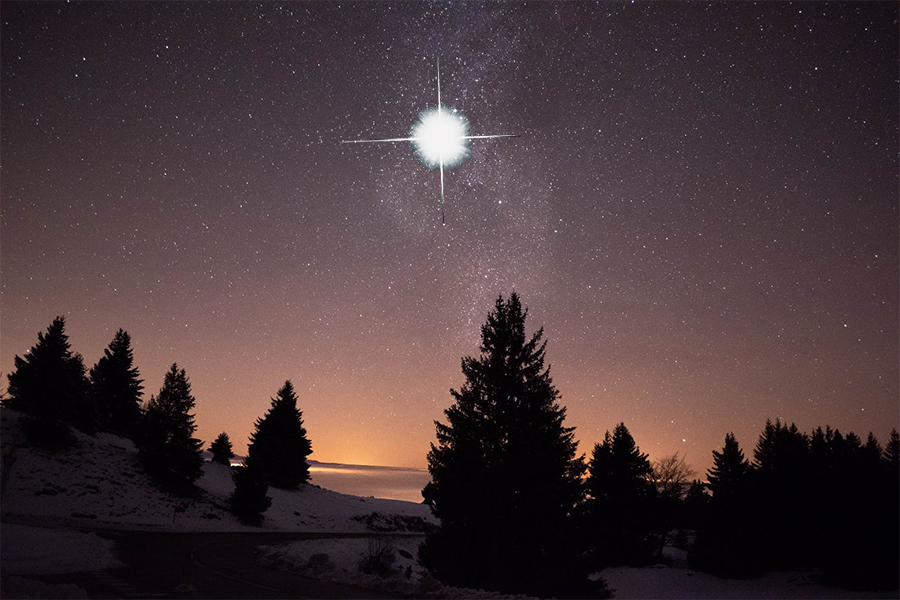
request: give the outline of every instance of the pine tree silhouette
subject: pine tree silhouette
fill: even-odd
[[[271,506],[271,498],[267,496],[268,485],[265,474],[253,458],[248,457],[243,466],[233,467],[232,472],[235,488],[229,500],[230,509],[238,518],[241,522],[248,525],[259,526],[263,520],[263,513]]]
[[[119,329],[101,358],[90,371],[91,390],[97,410],[99,430],[112,432],[130,438],[135,438],[138,432],[142,415],[141,400],[143,388],[138,369],[134,366],[130,335],[122,329]]]
[[[251,435],[247,458],[252,458],[266,478],[269,485],[284,489],[298,489],[300,484],[309,482],[309,467],[306,460],[312,451],[310,441],[303,426],[302,413],[297,407],[297,397],[292,384],[288,379],[272,401],[271,407],[265,415],[257,420],[255,432]]]
[[[15,370],[8,375],[7,399],[5,405],[28,414],[26,429],[29,439],[34,443],[49,447],[64,446],[70,440],[66,425],[72,425],[88,433],[93,433],[96,427],[96,413],[90,396],[83,360],[80,354],[72,352],[65,330],[65,318],[59,315],[51,324],[45,333],[38,333],[38,342],[23,358],[16,355],[14,359]]]
[[[624,423],[618,423],[611,436],[607,430],[602,443],[595,444],[588,468],[589,476],[587,481],[588,497],[586,505],[592,536],[596,542],[592,548],[595,559],[599,565],[632,564],[641,564],[651,560],[659,543],[653,535],[657,525],[654,521],[655,498],[656,494],[652,478],[652,469],[646,453],[642,453]]]
[[[436,422],[437,445],[433,444],[427,458],[432,481],[423,492],[441,525],[429,534],[419,554],[430,571],[444,583],[509,592],[562,595],[587,593],[587,571],[578,548],[572,546],[573,532],[572,514],[582,497],[583,458],[578,456],[572,428],[564,426],[566,410],[558,404],[559,395],[545,366],[546,343],[542,342],[543,329],[528,338],[525,332],[526,315],[515,292],[506,300],[499,296],[481,331],[480,357],[463,357],[462,366],[465,382],[460,390],[451,390],[455,403],[445,411],[447,424]]]
[[[230,459],[234,457],[234,455],[231,442],[226,432],[222,432],[210,446],[209,451],[213,454],[212,461],[228,466],[230,465]]]
[[[192,413],[195,404],[190,385],[184,369],[178,369],[177,364],[173,364],[165,376],[163,385],[158,395],[152,397],[147,406],[143,434],[140,446],[140,457],[147,471],[154,476],[166,487],[177,493],[190,494],[196,492],[193,483],[202,473],[202,442],[193,437],[196,427]]]

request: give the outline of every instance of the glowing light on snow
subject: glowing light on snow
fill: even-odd
[[[429,170],[446,169],[452,169],[466,162],[471,156],[469,145],[469,121],[462,113],[451,107],[442,105],[438,107],[422,110],[409,133],[410,143],[420,163]]]

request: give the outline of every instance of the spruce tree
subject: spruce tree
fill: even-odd
[[[226,432],[222,432],[209,447],[209,451],[213,454],[212,458],[212,462],[216,462],[230,467],[230,459],[234,457],[234,455],[231,442]]]
[[[91,388],[98,415],[98,426],[100,430],[107,431],[131,438],[136,437],[142,416],[141,401],[143,387],[138,370],[133,363],[133,354],[130,335],[120,328],[99,360],[90,371]]]
[[[24,357],[14,356],[15,370],[8,375],[8,384],[6,406],[27,413],[26,428],[29,439],[34,443],[46,446],[62,446],[69,440],[67,425],[72,425],[88,433],[95,431],[96,415],[90,396],[82,355],[72,352],[65,330],[65,318],[59,315],[51,324],[45,333],[38,333],[38,341]]]
[[[455,403],[446,410],[447,424],[436,422],[437,445],[432,444],[427,460],[432,480],[423,493],[441,524],[428,535],[420,555],[428,569],[445,584],[545,595],[586,594],[587,574],[578,548],[573,546],[572,514],[583,495],[584,458],[578,456],[572,428],[564,426],[565,412],[546,366],[542,328],[529,338],[525,332],[526,315],[516,293],[507,300],[499,297],[481,330],[480,356],[461,360],[465,382],[460,390],[450,390]]]
[[[596,542],[592,549],[596,562],[602,566],[620,564],[641,564],[651,559],[656,549],[658,541],[654,536],[655,491],[651,476],[652,468],[647,455],[641,452],[624,423],[619,423],[611,436],[607,430],[602,443],[595,444],[588,468],[589,476],[587,481],[588,497],[586,507],[589,517],[592,536]]]
[[[151,397],[146,410],[144,430],[140,446],[140,455],[145,468],[166,487],[177,493],[189,494],[194,492],[193,482],[202,474],[202,442],[193,437],[196,427],[191,411],[195,408],[195,400],[191,393],[191,387],[184,369],[178,369],[177,364],[173,364],[165,376],[163,385],[158,395]]]
[[[267,496],[268,486],[265,475],[256,461],[249,456],[243,466],[233,467],[232,474],[235,487],[229,501],[230,509],[238,518],[241,522],[248,525],[259,526],[263,520],[263,514],[271,504],[271,498]]]
[[[309,467],[306,460],[312,451],[310,441],[303,426],[302,413],[297,407],[297,397],[292,384],[288,379],[271,402],[271,407],[265,415],[257,420],[255,432],[251,435],[248,454],[264,474],[269,485],[284,489],[298,489],[300,484],[305,483],[309,480]]]

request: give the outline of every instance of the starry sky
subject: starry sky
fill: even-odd
[[[187,369],[197,401],[198,436],[209,442],[224,429],[242,453],[253,426],[285,379],[293,380],[318,461],[424,468],[435,425],[462,381],[460,358],[477,353],[479,329],[498,295],[517,291],[528,308],[528,331],[544,326],[551,372],[584,453],[622,420],[651,459],[678,451],[700,472],[731,430],[749,454],[767,418],[794,421],[806,432],[820,423],[885,439],[898,418],[898,4],[893,2],[561,3],[2,3],[0,266],[2,270],[0,370],[5,376],[56,315],[65,315],[71,343],[91,367],[120,326],[130,333],[148,399],[172,361]],[[422,168],[406,143],[340,145],[342,139],[405,137],[420,110],[436,105],[436,60],[440,59],[442,101],[468,116],[473,134],[522,134],[520,138],[473,140],[471,160],[446,174],[446,225],[441,226],[439,173]]]

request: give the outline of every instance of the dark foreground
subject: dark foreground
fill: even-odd
[[[282,544],[303,539],[347,537],[365,537],[356,535],[283,533],[174,533],[152,532],[97,532],[116,542],[116,555],[125,566],[101,571],[60,575],[28,575],[23,577],[53,584],[74,584],[86,591],[90,598],[389,598],[386,594],[345,585],[320,581],[289,572],[274,569],[257,564],[255,556],[257,546]],[[2,598],[12,598],[6,592],[8,579],[4,573]]]

